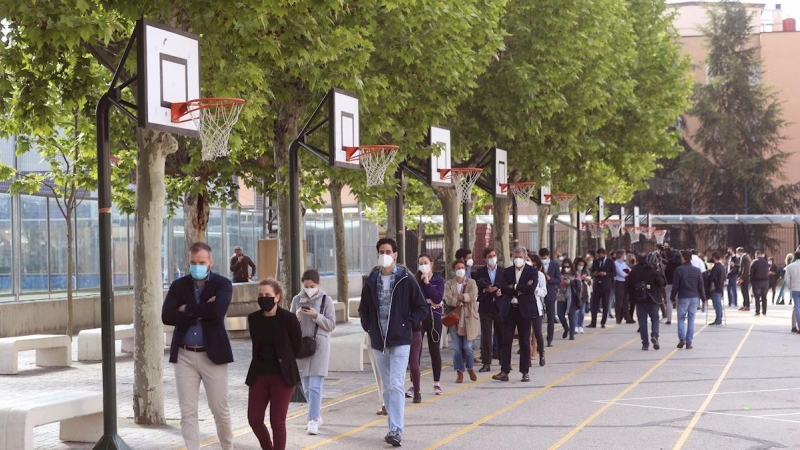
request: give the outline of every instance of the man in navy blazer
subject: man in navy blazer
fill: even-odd
[[[601,327],[605,328],[608,315],[610,295],[614,285],[614,278],[616,270],[613,260],[607,256],[605,249],[599,248],[597,251],[597,256],[592,265],[593,281],[593,291],[591,301],[591,307],[592,319],[589,328],[596,328],[596,322],[598,310],[602,301],[602,314]]]
[[[545,300],[546,304],[547,333],[546,336],[547,347],[552,347],[556,310],[556,301],[558,289],[561,282],[561,267],[559,261],[550,259],[550,253],[548,248],[541,248],[539,252],[547,282],[547,295]]]
[[[498,348],[503,340],[503,315],[507,314],[508,300],[501,291],[504,284],[504,269],[498,266],[496,251],[492,248],[485,248],[482,254],[487,265],[478,269],[476,276],[476,282],[479,290],[478,307],[481,329],[481,357],[483,366],[478,372],[489,372],[492,359],[498,354]]]
[[[539,276],[537,269],[524,263],[528,251],[523,247],[515,247],[513,254],[513,265],[504,270],[503,279],[502,294],[510,300],[503,319],[504,326],[503,341],[501,348],[501,371],[491,378],[500,381],[510,381],[508,376],[511,371],[511,349],[515,332],[515,328],[518,335],[520,350],[520,361],[519,368],[522,375],[521,381],[526,382],[530,381],[529,374],[531,349],[530,344],[532,325],[532,320],[541,315],[537,302],[535,294]]]
[[[232,298],[232,285],[229,279],[210,271],[213,264],[211,247],[204,243],[194,243],[190,249],[190,274],[174,281],[170,287],[162,308],[162,320],[164,324],[175,326],[170,352],[170,362],[175,364],[175,379],[181,415],[181,430],[186,446],[189,450],[199,449],[200,442],[198,418],[198,400],[200,381],[204,385],[210,409],[214,417],[221,447],[227,450],[233,448],[233,437],[228,399],[228,363],[233,362],[232,349],[223,323]]]

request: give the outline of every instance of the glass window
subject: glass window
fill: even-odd
[[[127,287],[133,284],[130,278],[131,271],[129,254],[132,252],[132,235],[129,235],[129,226],[128,228],[129,217],[120,213],[116,208],[112,208],[112,262],[113,282],[114,286]]]
[[[21,237],[21,277],[22,283],[21,288],[22,292],[48,291],[48,253],[47,198],[22,195],[20,199]]]
[[[217,273],[224,274],[228,273],[225,254],[225,250],[223,246],[222,213],[221,209],[214,208],[210,210],[210,215],[207,230],[207,243],[212,249],[212,254],[216,262],[215,263]]]
[[[14,267],[13,248],[11,218],[11,197],[7,194],[0,194],[0,293],[12,293],[13,285],[12,275]]]
[[[171,247],[170,251],[172,256],[172,263],[171,272],[173,281],[183,276],[187,273],[188,269],[187,252],[185,247],[184,220],[182,215],[177,215],[171,219],[172,226]]]
[[[85,200],[77,207],[76,216],[75,234],[77,243],[76,261],[77,273],[77,285],[79,289],[95,289],[100,287],[99,262],[99,214],[97,200]]]
[[[50,249],[50,291],[67,290],[68,256],[67,225],[60,208],[54,199],[50,199],[49,203],[50,217],[50,227],[49,231]],[[76,279],[76,267],[73,267],[73,288],[77,288]],[[76,249],[73,244],[73,256]],[[75,230],[72,231],[74,236]]]

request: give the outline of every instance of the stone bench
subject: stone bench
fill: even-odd
[[[240,316],[236,317],[226,317],[225,322],[225,327],[227,331],[229,338],[233,339],[248,338],[250,337],[247,316]]]
[[[338,372],[359,372],[364,370],[364,363],[366,352],[369,350],[365,344],[365,340],[364,333],[354,333],[330,338],[330,348],[329,371]]]
[[[14,337],[0,338],[0,374],[16,374],[18,370],[18,352],[36,350],[36,365],[44,367],[66,367],[71,365],[71,338],[67,335],[30,335]]]
[[[335,323],[340,323],[347,322],[348,318],[347,305],[343,302],[336,301],[332,303],[334,307],[335,315]]]
[[[83,442],[96,442],[103,436],[103,397],[101,392],[69,391],[59,391],[47,390],[43,392],[28,394],[8,401],[7,397],[0,401],[0,450],[33,450],[33,428],[37,426],[60,421],[59,438],[64,441]]]
[[[354,318],[358,318],[359,314],[358,310],[360,305],[360,298],[352,298],[348,300],[347,304],[348,308],[348,316]]]
[[[78,335],[78,361],[102,361],[102,328],[91,329],[81,330]],[[134,338],[135,332],[133,323],[124,325],[116,325],[115,330],[114,341],[121,340],[121,349],[123,353],[133,353],[134,349]]]

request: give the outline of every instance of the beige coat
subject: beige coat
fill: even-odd
[[[456,279],[451,279],[446,282],[445,287],[444,298],[445,304],[452,308],[459,306],[459,300],[463,301],[463,305],[459,319],[459,328],[463,328],[464,335],[470,340],[474,340],[480,334],[480,324],[477,301],[478,293],[478,288],[476,282],[471,279],[466,279],[466,283],[460,295],[458,292]]]

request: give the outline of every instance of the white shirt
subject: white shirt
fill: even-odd
[[[516,289],[516,284],[518,284],[523,270],[524,270],[524,265],[523,268],[519,269],[518,270],[515,266],[515,276],[516,280],[515,287]],[[511,299],[511,304],[518,304],[518,299],[515,295],[515,297]]]
[[[785,281],[787,286],[790,291],[795,292],[800,291],[800,259],[786,266],[785,271]]]
[[[701,273],[706,272],[708,269],[706,265],[702,259],[697,255],[692,255],[692,258],[690,262],[692,266],[696,267],[700,269]]]
[[[457,292],[460,294],[464,293],[463,292],[464,286],[465,285],[461,283],[457,283]]]

